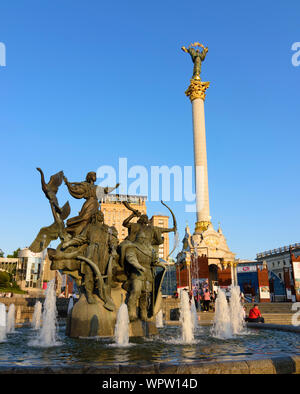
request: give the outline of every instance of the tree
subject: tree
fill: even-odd
[[[18,258],[18,252],[22,249],[19,248],[12,253],[14,254],[8,255],[6,256],[9,258]]]
[[[2,249],[0,249],[0,258],[3,257],[4,257],[4,253]]]
[[[3,287],[3,286],[5,287],[9,285],[10,281],[10,277],[9,273],[8,273],[4,271],[0,271],[0,286]]]

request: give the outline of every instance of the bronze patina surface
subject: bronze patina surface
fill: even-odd
[[[52,240],[60,239],[60,243],[55,250],[48,247],[48,255],[51,261],[51,270],[60,270],[74,277],[80,289],[80,299],[75,305],[68,320],[67,332],[71,337],[84,336],[112,336],[118,310],[123,301],[127,304],[130,318],[130,335],[136,336],[156,333],[154,319],[160,307],[161,295],[160,290],[166,267],[164,262],[158,258],[158,247],[164,242],[163,233],[176,231],[176,220],[172,211],[162,202],[171,212],[174,224],[172,228],[162,228],[152,225],[147,216],[134,209],[126,202],[123,203],[132,213],[122,224],[128,228],[128,237],[119,245],[116,227],[105,225],[99,201],[103,195],[109,193],[119,186],[102,188],[96,185],[96,172],[89,172],[84,182],[69,182],[62,171],[52,176],[47,185],[42,170],[38,169],[41,174],[43,192],[49,201],[54,220],[53,224],[42,228],[31,245],[30,250],[37,252],[44,250]],[[56,195],[63,179],[71,196],[77,199],[86,199],[78,215],[67,220],[70,213],[70,207],[68,201],[61,209]],[[135,217],[139,217],[137,224],[130,221]],[[156,267],[163,268],[159,273]]]

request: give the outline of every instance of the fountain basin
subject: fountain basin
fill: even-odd
[[[36,331],[26,327],[16,328],[16,333],[8,334],[6,341],[0,344],[0,373],[95,373],[100,374],[165,373],[172,374],[195,373],[283,373],[300,373],[300,333],[274,330],[267,327],[247,328],[247,334],[224,340],[213,338],[210,334],[210,327],[199,327],[195,335],[195,342],[191,344],[181,344],[181,326],[169,326],[159,329],[159,335],[151,338],[134,337],[130,339],[128,347],[117,347],[112,338],[70,338],[65,335],[65,321],[60,321],[58,336],[61,345],[45,348],[29,346],[29,342],[36,336]]]

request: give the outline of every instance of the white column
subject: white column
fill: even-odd
[[[231,272],[231,283],[234,287],[235,285],[235,280],[234,269],[233,264],[234,263],[230,262]]]
[[[237,265],[238,264],[234,263],[234,267],[235,279],[235,285],[238,286],[238,280],[237,269]]]
[[[206,139],[205,124],[204,101],[202,98],[197,98],[192,101],[193,125],[194,147],[195,182],[196,193],[197,222],[210,222],[209,207],[208,177],[207,164]]]
[[[205,122],[204,107],[205,93],[210,83],[208,82],[202,82],[200,79],[196,80],[192,78],[189,87],[185,93],[190,99],[192,103],[193,123],[194,149],[195,180],[196,194],[196,203],[197,219],[195,229],[195,233],[200,233],[206,230],[210,222],[209,207],[208,185],[207,162],[206,145]]]

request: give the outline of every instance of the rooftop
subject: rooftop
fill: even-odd
[[[126,201],[129,203],[133,203],[138,204],[147,200],[147,196],[137,195],[128,195],[112,194],[108,194],[103,198],[102,197],[101,202],[119,202]]]
[[[271,250],[265,251],[257,254],[256,257],[258,259],[265,257],[279,254],[290,251],[290,249],[300,249],[300,243],[296,243],[286,246],[285,246]]]

